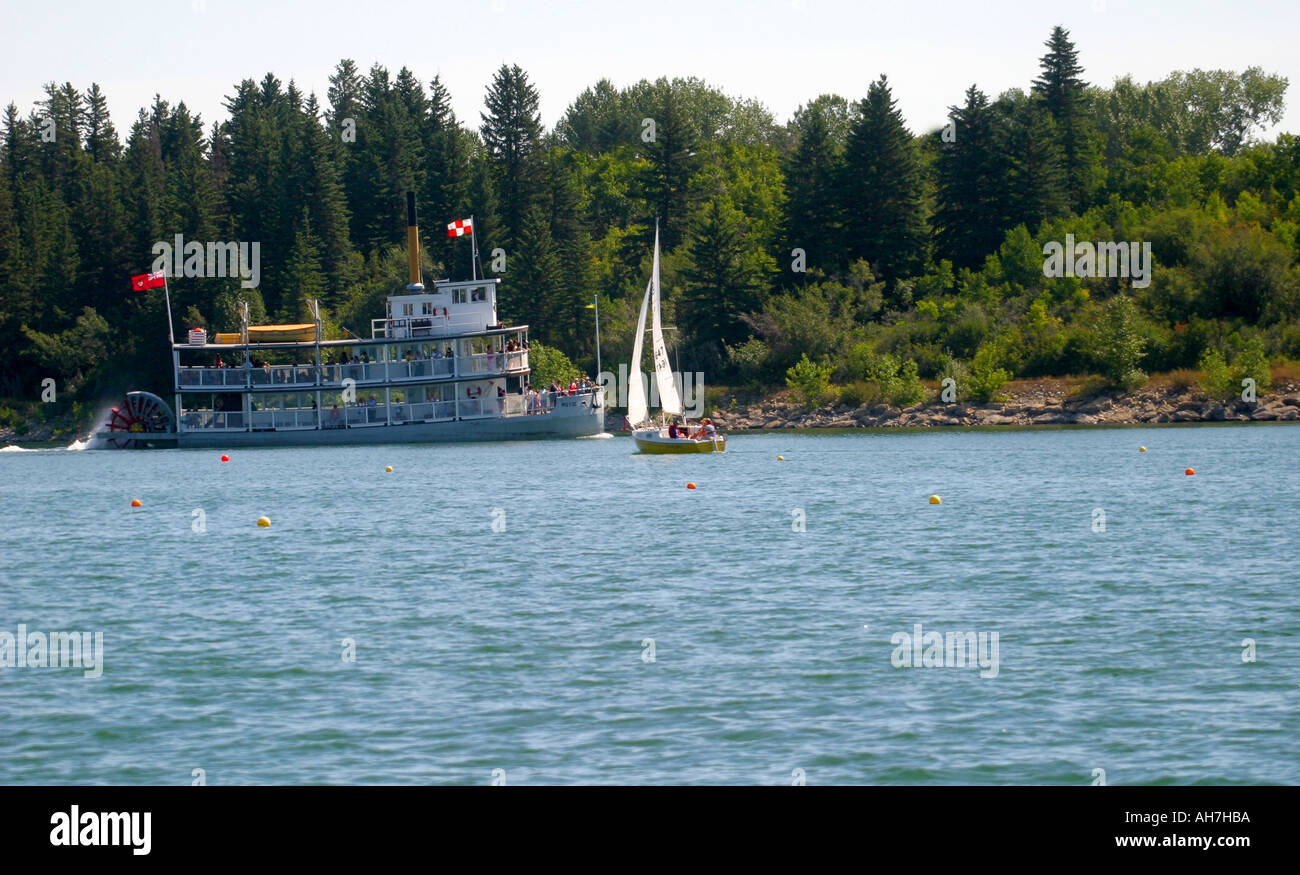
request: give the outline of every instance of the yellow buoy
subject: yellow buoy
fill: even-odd
[[[1139,452],[1141,453],[1145,453],[1148,449],[1144,446],[1140,446],[1139,448]]]
[[[937,495],[931,495],[929,498],[929,503],[933,505],[941,504],[941,498]]]
[[[783,461],[785,457],[778,455],[777,458],[778,461]]]
[[[265,516],[260,516],[257,521],[257,525],[260,527],[271,527],[271,522],[269,518]]]
[[[386,466],[386,472],[387,472],[391,473],[393,470],[392,466]]]
[[[133,499],[131,502],[131,507],[142,507],[142,502],[138,499]]]

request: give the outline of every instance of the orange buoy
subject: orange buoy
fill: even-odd
[[[1194,469],[1189,467],[1185,471],[1185,476],[1192,476],[1196,473]]]
[[[142,507],[142,502],[138,499],[133,499],[131,502],[131,507]]]
[[[686,488],[689,489],[693,490],[697,488],[696,484],[693,482],[688,482]]]
[[[229,462],[230,458],[228,455],[223,454],[220,458],[220,461],[224,463],[225,462]]]

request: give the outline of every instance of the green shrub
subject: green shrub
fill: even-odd
[[[829,384],[830,375],[834,369],[829,363],[818,364],[810,360],[805,352],[799,361],[787,370],[786,384],[793,392],[797,400],[807,408],[812,408],[828,402],[834,397]]]
[[[532,372],[529,380],[535,386],[544,386],[554,382],[567,386],[571,382],[580,379],[582,375],[579,370],[564,353],[559,350],[534,341],[529,346],[529,362]]]
[[[1272,387],[1270,370],[1268,360],[1262,340],[1256,337],[1248,341],[1233,362],[1235,384],[1234,391],[1240,395],[1244,388],[1242,384],[1245,379],[1254,379],[1256,395],[1262,394]]]
[[[943,382],[948,379],[954,380],[955,401],[964,401],[972,397],[971,388],[971,369],[965,362],[955,358],[945,356],[941,361],[935,375],[940,380],[940,397],[942,401],[943,387]]]
[[[872,382],[859,380],[840,387],[840,402],[855,408],[879,403],[881,399],[881,393],[879,385]]]
[[[1209,397],[1218,401],[1236,400],[1244,394],[1243,380],[1254,379],[1257,396],[1271,388],[1271,376],[1262,341],[1257,336],[1246,343],[1230,364],[1216,347],[1207,349],[1198,362],[1202,375],[1198,383]]]
[[[886,395],[892,404],[899,407],[904,407],[916,404],[924,400],[928,393],[926,388],[919,378],[917,362],[909,358],[903,363],[897,374],[884,388]]]
[[[1110,384],[1128,391],[1134,389],[1146,379],[1146,375],[1138,366],[1142,359],[1146,344],[1146,337],[1137,308],[1132,299],[1121,293],[1108,302],[1094,331],[1092,352],[1098,371]]]
[[[1001,351],[996,343],[989,343],[980,347],[973,359],[967,383],[971,397],[981,402],[987,402],[993,400],[1003,386],[1012,377],[1011,373],[999,366]]]
[[[751,336],[747,341],[736,346],[724,345],[728,367],[743,381],[752,382],[760,380],[766,375],[770,360],[770,349],[767,343]]]

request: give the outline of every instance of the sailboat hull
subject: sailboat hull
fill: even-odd
[[[719,434],[715,440],[704,439],[696,440],[681,438],[671,438],[667,436],[666,429],[644,429],[633,432],[634,440],[641,452],[651,454],[669,454],[726,452],[726,437]]]

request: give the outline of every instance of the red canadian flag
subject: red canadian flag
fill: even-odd
[[[165,286],[165,275],[164,271],[154,271],[149,273],[141,275],[133,276],[131,280],[132,289],[138,291]]]
[[[453,221],[447,225],[448,236],[453,238],[462,236],[468,234],[472,235],[473,231],[473,220],[471,219]]]

